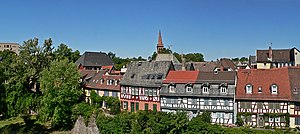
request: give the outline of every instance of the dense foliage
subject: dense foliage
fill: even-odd
[[[136,57],[130,58],[125,58],[117,57],[115,53],[111,52],[109,52],[107,53],[109,57],[113,60],[115,68],[118,70],[119,70],[123,67],[125,66],[126,67],[128,63],[130,63],[132,61],[146,61],[146,59],[145,59],[140,56],[137,58]]]

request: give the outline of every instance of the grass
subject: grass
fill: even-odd
[[[24,123],[24,120],[20,117],[12,117],[12,118],[4,120],[0,120],[0,128],[1,128],[8,125],[15,124]]]

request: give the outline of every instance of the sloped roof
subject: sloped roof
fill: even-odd
[[[289,67],[288,73],[289,73],[290,84],[292,96],[292,101],[300,102],[300,68],[298,67]]]
[[[251,56],[250,54],[249,59],[249,64],[251,65],[256,64],[256,56]]]
[[[200,71],[169,71],[169,72],[166,78],[163,82],[164,83],[172,83],[170,82],[175,83],[195,83],[195,82],[197,79],[199,72]]]
[[[126,73],[125,73],[123,78],[120,83],[122,85],[138,86],[151,87],[157,87],[161,86],[163,79],[165,79],[166,76],[169,70],[175,70],[171,61],[133,61],[129,63]]]
[[[81,64],[83,66],[109,66],[114,65],[113,61],[112,60],[106,53],[98,52],[85,52],[75,63],[76,65],[80,65]]]
[[[236,73],[235,71],[225,72],[201,72],[201,70],[197,78],[197,83],[212,83],[219,84],[223,83],[234,84],[235,82]]]
[[[289,82],[288,68],[284,67],[286,68],[263,69],[242,69],[238,70],[237,78],[236,99],[249,100],[284,100],[286,101],[291,99],[290,83]],[[278,87],[278,94],[271,94],[270,88],[272,84],[276,84]],[[252,86],[252,94],[246,94],[246,85],[248,85],[249,84],[253,85]],[[258,93],[258,88],[261,87],[262,91],[261,93]]]
[[[214,71],[215,67],[216,69],[217,63],[215,62],[192,62],[195,69],[196,70],[200,71],[201,72],[209,72]]]
[[[157,54],[155,61],[171,61],[175,64],[179,64],[180,63],[176,57],[172,54]]]
[[[222,68],[220,67],[226,68],[230,68],[234,71],[236,68],[235,64],[229,59],[225,58],[224,58],[220,59],[220,60],[217,65],[217,67]]]
[[[291,56],[291,49],[273,49],[272,52],[272,62],[288,62],[292,61]],[[257,62],[268,62],[268,56],[269,50],[257,50]]]
[[[190,62],[189,62],[185,64],[185,68],[188,72],[189,71],[195,70],[193,64]],[[180,63],[178,64],[174,64],[175,71],[176,70],[182,70],[182,64]]]
[[[95,77],[94,77],[87,83],[85,84],[86,88],[97,89],[103,90],[107,90],[120,91],[120,86],[119,81],[117,85],[116,86],[114,82],[113,81],[112,85],[108,85],[107,82],[107,80],[112,80],[116,81],[114,80],[120,81],[122,79],[122,75],[104,75],[105,73],[105,71],[99,71]],[[101,80],[103,80],[103,81],[101,85]]]

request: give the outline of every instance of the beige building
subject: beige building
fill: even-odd
[[[0,43],[0,51],[9,50],[15,52],[16,54],[20,54],[19,53],[20,49],[19,51],[20,45],[16,43]]]

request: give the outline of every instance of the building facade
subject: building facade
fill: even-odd
[[[273,127],[280,127],[280,128],[289,126],[290,122],[289,121],[290,108],[291,92],[289,77],[289,70],[286,66],[285,68],[269,69],[257,69],[239,70],[237,75],[238,79],[237,83],[236,98],[237,105],[238,117],[242,119],[244,123],[252,126],[259,127],[264,127],[268,126]]]
[[[300,64],[300,52],[297,48],[287,49],[272,49],[270,46],[268,50],[257,50],[257,54],[256,58],[257,69],[262,69],[279,68],[289,66],[299,66]]]
[[[0,51],[8,50],[11,51],[15,52],[18,56],[19,55],[20,49],[20,45],[16,43],[0,43]]]
[[[121,93],[120,97],[122,106],[122,110],[127,110],[133,112],[140,110],[153,110],[160,111],[160,97],[159,97],[163,79],[165,78],[169,70],[174,70],[174,67],[171,61],[137,61],[135,62],[131,62],[128,66],[127,70],[123,78],[120,83],[121,87]]]
[[[161,92],[161,105],[162,111],[167,112],[186,111],[195,116],[202,113],[206,111],[211,112],[212,123],[222,124],[225,125],[234,124],[234,104],[235,82],[235,72],[210,72],[188,71],[176,71],[168,73],[167,79],[163,81],[164,85]]]

